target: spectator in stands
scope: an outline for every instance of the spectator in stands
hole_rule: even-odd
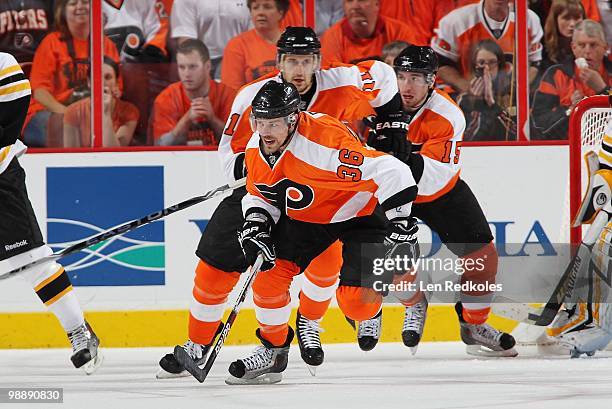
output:
[[[320,38],[324,32],[341,19],[344,17],[343,0],[326,0],[316,2],[316,9],[315,32]]]
[[[170,85],[155,100],[152,118],[152,135],[156,145],[176,145],[197,144],[211,146],[217,146],[233,100],[236,92],[223,84],[217,83],[210,78],[210,56],[207,48],[200,40],[190,39],[182,42],[177,51],[177,64],[180,81]]]
[[[230,40],[225,49],[223,58],[224,62],[221,73],[221,82],[235,90],[240,89],[243,85],[256,79],[268,73],[276,71],[276,44],[282,33],[280,22],[286,14],[289,8],[289,0],[247,0],[253,24],[255,28],[239,35]]]
[[[48,34],[41,43],[35,54],[30,79],[34,99],[30,105],[24,128],[24,139],[29,146],[42,147],[56,145],[48,140],[48,136],[54,139],[62,140],[63,132],[58,135],[47,135],[47,127],[52,114],[63,115],[68,105],[89,95],[89,90],[87,82],[90,69],[89,44],[90,23],[89,18],[89,0],[59,0],[56,7],[55,19],[58,29]],[[104,53],[118,63],[119,57],[117,50],[111,40],[104,37]]]
[[[211,64],[215,79],[220,78],[221,69],[220,64],[226,44],[234,37],[250,28],[250,14],[245,1],[211,0],[174,0],[172,11],[170,18],[172,38],[176,40],[178,45],[186,39],[198,39],[204,43],[210,51]]]
[[[597,22],[587,19],[576,25],[573,33],[571,46],[573,54],[576,59],[561,65],[554,65],[546,71],[534,96],[532,115],[532,120],[536,133],[532,138],[547,139],[567,139],[568,119],[571,111],[582,98],[598,94],[608,94],[612,83],[612,63],[606,58],[607,44],[602,26]]]
[[[280,23],[281,32],[285,28],[289,26],[304,26],[304,14],[302,6],[302,0],[285,0],[288,4],[288,8]],[[251,11],[251,7],[249,5],[249,11]]]
[[[544,56],[541,64],[539,68],[542,73],[552,65],[565,63],[573,59],[571,44],[572,37],[575,25],[585,18],[585,12],[583,7],[579,0],[553,0],[552,5],[544,26]]]
[[[361,61],[381,58],[382,47],[390,41],[401,40],[413,44],[417,38],[413,30],[400,21],[379,15],[379,0],[344,0],[344,18],[335,24],[322,35],[321,42],[322,46],[321,51],[323,64],[328,64],[332,62],[353,63]]]
[[[511,61],[514,52],[515,36],[515,21],[514,12],[510,10],[508,0],[483,0],[479,3],[467,5],[451,12],[441,19],[435,36],[432,41],[432,47],[440,58],[440,67],[438,75],[441,80],[451,86],[459,93],[468,91],[470,84],[468,77],[470,70],[470,52],[474,44],[485,39],[492,39],[502,48],[507,60]],[[529,72],[531,82],[535,79],[538,71],[537,66],[540,62],[542,57],[542,46],[540,42],[544,33],[539,20],[536,14],[529,9],[528,13],[529,49],[529,60],[532,64]]]
[[[383,47],[381,56],[383,61],[387,64],[393,67],[393,63],[395,59],[404,49],[410,45],[404,41],[396,40],[398,41],[393,41],[386,44]]]
[[[434,34],[434,29],[437,27],[439,20],[451,11],[468,4],[477,2],[480,0],[420,0],[416,1],[396,0],[380,0],[380,14],[384,16],[394,18],[400,20],[412,29],[416,36],[415,40],[418,44],[429,45]]]
[[[20,64],[26,75],[27,75],[36,50],[46,34],[53,28],[54,16],[54,0],[29,0],[25,2],[22,0],[4,0],[0,2],[0,50],[12,54]]]
[[[601,21],[601,17],[600,13],[601,7],[598,7],[598,3],[603,2],[608,3],[607,7],[610,7],[609,0],[580,0],[581,3],[585,11],[585,18],[587,18],[599,22]],[[535,12],[539,16],[541,21],[545,21],[550,12],[551,7],[554,0],[529,0],[529,8]]]
[[[460,96],[458,102],[466,117],[466,130],[464,134],[464,141],[509,140],[516,140],[516,125],[515,118],[509,114],[508,109],[512,104],[511,85],[512,87],[511,72],[507,67],[503,51],[497,43],[489,38],[480,42],[473,47],[471,62],[471,69],[472,77],[468,91]]]
[[[342,4],[343,0],[320,0],[316,2],[315,31],[319,36],[331,26],[343,17],[343,9]],[[289,0],[289,10],[281,22],[281,28],[284,29],[290,26],[304,26],[304,0]]]
[[[121,62],[163,62],[167,60],[167,54],[166,44],[169,27],[168,15],[165,11],[165,4],[160,0],[124,0],[122,1],[106,1],[102,3],[105,20],[104,31],[107,36],[112,39],[120,53]]]
[[[601,17],[601,23],[605,31],[607,43],[610,45],[612,44],[612,3],[608,0],[597,0],[598,9]]]
[[[110,57],[105,57],[103,68],[104,96],[103,105],[103,126],[102,143],[104,147],[128,146],[132,140],[139,116],[138,110],[133,104],[120,100],[121,92],[118,85],[119,73],[119,67]],[[92,146],[91,117],[91,98],[87,97],[68,106],[64,115],[64,147],[87,147]]]

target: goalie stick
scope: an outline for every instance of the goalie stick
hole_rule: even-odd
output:
[[[46,262],[57,260],[68,255],[82,250],[118,235],[124,234],[135,229],[152,222],[163,218],[171,214],[185,209],[237,188],[244,186],[246,183],[246,177],[209,191],[203,195],[189,199],[169,207],[150,214],[139,219],[136,219],[105,231],[66,248],[60,252],[52,254],[0,275],[0,281],[9,278],[27,269]]]
[[[251,285],[262,266],[264,260],[262,254],[260,253],[250,270],[232,310],[226,321],[218,338],[203,368],[200,368],[197,364],[188,354],[182,346],[177,345],[174,349],[174,355],[177,361],[191,374],[201,383],[203,383],[211,369],[226,339],[246,297],[246,295]]]
[[[563,303],[572,293],[578,274],[584,269],[589,268],[591,257],[591,251],[601,231],[606,225],[610,219],[610,215],[602,209],[597,215],[587,232],[585,237],[581,243],[577,252],[569,264],[546,304],[541,308],[536,307],[524,304],[500,297],[496,297],[496,301],[501,301],[508,304],[494,304],[493,308],[493,312],[499,315],[519,321],[538,326],[548,326],[554,319]]]

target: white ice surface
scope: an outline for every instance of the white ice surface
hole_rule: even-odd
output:
[[[367,353],[360,351],[356,344],[325,345],[326,358],[316,377],[311,377],[300,358],[297,346],[292,346],[290,361],[281,384],[258,386],[226,386],[224,381],[229,363],[251,351],[252,347],[224,347],[208,379],[202,385],[192,378],[155,380],[158,359],[171,348],[121,349],[104,349],[105,363],[94,375],[88,376],[71,367],[68,359],[70,351],[66,349],[32,350],[0,350],[0,387],[64,387],[64,404],[17,405],[13,407],[105,409],[197,409],[248,408],[318,409],[329,408],[355,409],[488,408],[529,408],[546,409],[577,408],[581,409],[612,408],[612,353],[604,352],[592,358],[572,359],[565,357],[537,357],[534,347],[518,349],[521,354],[518,358],[490,359],[476,359],[465,354],[463,345],[459,343],[423,343],[415,357],[403,345],[386,343]]]

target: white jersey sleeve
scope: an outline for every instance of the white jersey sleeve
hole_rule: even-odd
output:
[[[280,76],[276,76],[258,81],[245,86],[239,91],[234,100],[220,141],[218,150],[221,160],[224,173],[229,181],[234,181],[243,177],[244,173],[244,152],[253,132],[251,128],[249,119],[251,102],[259,90],[267,81],[271,80],[280,81]]]
[[[197,4],[197,0],[174,0],[171,15],[171,30],[173,38],[184,37],[203,40],[203,35],[207,28],[205,22],[200,21]]]
[[[531,10],[528,10],[528,28],[530,37],[529,40],[529,48],[528,57],[529,61],[533,62],[537,62],[542,60],[542,52],[543,48],[541,43],[543,36],[543,30],[539,18],[535,12]]]
[[[434,29],[435,34],[432,39],[431,46],[436,53],[445,57],[455,62],[458,62],[460,58],[460,51],[457,44],[456,39],[459,34],[458,31],[460,27],[459,25],[455,23],[457,10],[448,14],[440,20],[436,29]]]

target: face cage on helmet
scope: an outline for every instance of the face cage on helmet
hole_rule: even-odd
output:
[[[321,69],[321,59],[320,52],[316,52],[308,53],[297,53],[283,52],[279,52],[277,56],[277,68],[283,73],[282,67],[284,63],[284,57],[288,55],[295,56],[314,56],[315,58],[313,72],[309,74],[311,75],[313,74]]]
[[[297,123],[298,116],[299,112],[295,112],[288,115],[282,117],[270,118],[260,117],[259,119],[274,119],[282,118],[287,126],[290,127],[295,124]],[[258,119],[255,115],[251,111],[249,118],[249,120],[252,132],[257,132],[256,119]]]

